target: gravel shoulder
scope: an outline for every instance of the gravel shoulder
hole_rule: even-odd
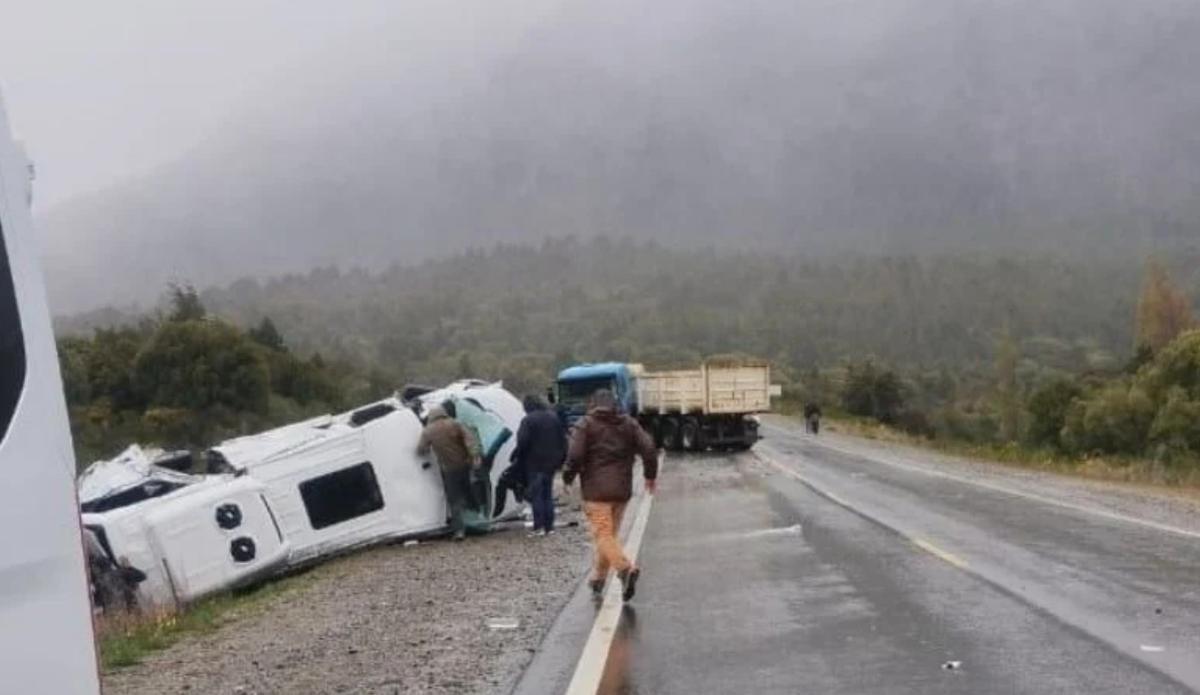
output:
[[[917,469],[954,475],[961,478],[1025,494],[1048,498],[1067,504],[1084,506],[1200,534],[1200,500],[1193,489],[1180,489],[1086,478],[946,454],[902,443],[869,439],[823,429],[819,438],[813,439],[804,433],[802,421],[780,416],[767,418],[769,438],[778,433],[785,437],[800,439],[819,446],[823,445],[861,457],[893,463]]]
[[[171,693],[414,693],[507,693],[533,656],[555,616],[584,576],[588,554],[587,535],[578,513],[560,509],[560,532],[547,538],[528,538],[521,523],[460,543],[437,539],[412,546],[390,545],[343,557],[315,568],[300,588],[280,596],[252,615],[233,618],[212,633],[188,637],[134,666],[105,675],[104,692],[108,695],[157,695]],[[516,629],[492,629],[488,619],[517,619]]]

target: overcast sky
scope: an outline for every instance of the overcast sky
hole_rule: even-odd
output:
[[[475,245],[570,235],[624,235],[686,245],[753,243],[822,254],[864,249],[909,253],[924,249],[1095,246],[1097,238],[1129,248],[1195,236],[1200,202],[1200,93],[1193,76],[1200,59],[1200,1],[1190,0],[765,0],[306,0],[0,0],[0,75],[13,121],[37,167],[36,203],[52,297],[60,311],[145,299],[173,278],[208,285],[332,265],[373,267],[437,257]]]
[[[37,204],[40,209],[143,172],[184,153],[245,102],[257,99],[296,64],[319,66],[339,62],[362,41],[385,40],[413,46],[450,41],[469,45],[475,32],[517,28],[554,5],[547,1],[512,3],[478,1],[392,0],[118,0],[0,0],[0,79],[11,120],[38,168]]]

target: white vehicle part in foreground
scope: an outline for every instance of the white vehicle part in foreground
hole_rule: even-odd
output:
[[[91,695],[100,692],[88,588],[74,481],[75,466],[55,347],[29,212],[31,168],[11,137],[2,102],[0,102],[0,469],[8,495],[0,508],[0,661],[0,680],[4,692]]]
[[[149,454],[136,444],[129,447],[114,459],[94,462],[77,479],[78,497],[81,506],[86,512],[94,507],[108,508],[139,502],[203,480],[203,478],[156,466]]]
[[[142,608],[176,607],[218,591],[243,585],[282,569],[286,563],[290,551],[265,499],[266,486],[248,477],[211,476],[203,481],[150,500],[102,513],[83,515],[83,524],[94,531],[113,561],[126,562],[146,574],[146,580],[137,587]]]

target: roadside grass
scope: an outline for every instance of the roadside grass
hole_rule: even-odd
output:
[[[1079,457],[1073,457],[1048,449],[1037,449],[1016,443],[1002,444],[981,444],[941,438],[933,439],[912,435],[872,420],[837,414],[825,415],[822,428],[869,439],[927,449],[948,455],[985,461],[1008,466],[1045,471],[1063,475],[1171,489],[1193,496],[1200,493],[1200,471],[1190,466],[1173,466],[1164,462],[1140,458],[1095,455]],[[788,417],[799,419],[795,414]]]
[[[312,581],[313,572],[306,571],[267,581],[247,589],[224,593],[199,601],[181,610],[129,613],[121,613],[111,616],[98,616],[96,622],[96,635],[101,667],[105,673],[137,664],[150,653],[170,647],[184,637],[209,633],[231,622],[260,613],[273,601],[295,592]]]

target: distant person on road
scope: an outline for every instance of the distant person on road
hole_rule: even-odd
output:
[[[646,490],[651,495],[656,491],[658,460],[654,441],[634,419],[618,412],[613,394],[607,390],[598,390],[591,398],[589,413],[576,425],[571,437],[563,479],[569,486],[576,476],[580,478],[585,511],[595,546],[595,563],[590,585],[594,595],[601,595],[609,569],[615,570],[623,586],[623,598],[627,601],[633,597],[640,571],[627,557],[616,537],[627,504],[632,495],[633,468],[636,455],[642,459]]]
[[[554,532],[554,513],[553,484],[554,476],[564,463],[567,447],[566,432],[558,416],[540,396],[527,395],[523,402],[526,414],[519,426],[513,460],[527,475],[526,495],[533,512],[533,527],[532,536],[544,536]]]
[[[441,471],[454,539],[459,542],[465,538],[464,511],[470,497],[471,471],[481,465],[481,454],[478,439],[468,428],[452,418],[442,406],[435,406],[430,411],[418,444],[418,454],[426,457],[431,451]]]
[[[818,435],[820,427],[820,422],[822,414],[819,405],[814,402],[810,402],[804,406],[804,416],[806,424],[806,431],[811,434]]]

